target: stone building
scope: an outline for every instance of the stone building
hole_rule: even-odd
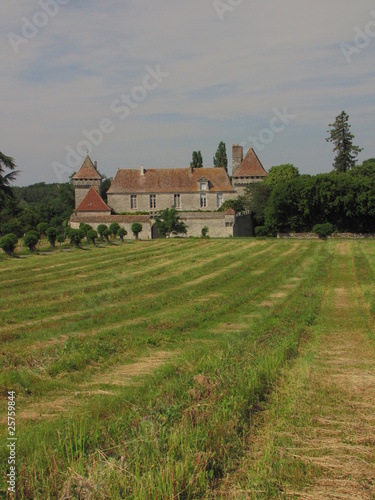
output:
[[[117,222],[128,231],[128,238],[131,237],[131,223],[140,222],[144,228],[140,236],[142,240],[157,237],[154,225],[154,217],[160,211],[174,206],[180,213],[180,217],[189,227],[187,236],[200,236],[203,227],[207,226],[211,237],[246,236],[252,235],[252,219],[249,213],[237,214],[231,209],[226,212],[217,211],[225,201],[235,198],[244,191],[247,184],[254,182],[260,182],[267,174],[252,147],[243,159],[243,146],[233,145],[232,185],[225,169],[220,167],[200,168],[149,169],[142,166],[138,169],[119,169],[107,193],[107,205],[101,197],[102,177],[88,155],[80,169],[72,178],[75,189],[76,207],[70,221],[72,227],[79,227],[80,222],[86,222],[96,229],[99,224],[108,224]],[[138,215],[145,211],[147,215]]]

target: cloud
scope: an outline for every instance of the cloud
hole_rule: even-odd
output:
[[[92,153],[109,176],[113,175],[117,168],[138,165],[142,162],[151,166],[183,166],[189,164],[193,149],[201,149],[206,165],[210,165],[218,143],[225,140],[229,156],[232,142],[241,142],[267,125],[275,108],[286,108],[297,117],[260,154],[265,166],[295,160],[301,171],[310,173],[331,170],[332,152],[323,139],[328,126],[343,109],[349,113],[356,142],[365,149],[361,158],[375,157],[373,142],[375,101],[373,93],[375,75],[372,71],[375,41],[371,36],[367,46],[354,53],[349,64],[342,51],[341,43],[354,44],[357,26],[363,31],[374,18],[372,0],[331,0],[310,2],[299,0],[243,2],[225,13],[221,21],[212,0],[183,2],[134,0],[80,1],[60,5],[59,12],[15,53],[7,37],[7,33],[21,34],[25,19],[32,22],[43,0],[26,1],[1,5],[0,28],[4,35],[0,42],[2,60],[1,85],[6,104],[0,116],[2,133],[1,150],[14,157],[23,172],[19,179],[20,184],[43,181],[52,182],[57,180],[51,165],[54,161],[65,162],[66,146],[75,147],[82,138],[82,130],[95,129],[103,118],[111,119],[116,128]],[[141,84],[148,66],[157,67],[169,74],[123,121],[111,109],[112,102]]]

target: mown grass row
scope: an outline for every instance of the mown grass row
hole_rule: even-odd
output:
[[[325,247],[317,242],[305,242],[296,254],[281,256],[292,244],[275,245],[259,256],[251,245],[220,259],[223,246],[221,242],[210,242],[207,258],[212,257],[204,266],[199,266],[198,246],[190,245],[191,257],[175,276],[168,276],[167,268],[153,275],[143,285],[140,280],[118,282],[120,287],[105,302],[121,301],[121,291],[136,288],[136,296],[124,295],[127,316],[115,307],[105,316],[105,307],[92,317],[73,323],[67,317],[49,334],[41,327],[35,327],[33,341],[57,337],[65,333],[70,337],[63,343],[51,346],[45,359],[37,357],[35,367],[30,366],[30,354],[26,352],[21,339],[8,343],[8,348],[19,343],[18,359],[3,381],[7,387],[14,384],[21,393],[27,383],[32,393],[31,402],[52,392],[56,394],[84,381],[89,381],[97,369],[91,363],[98,363],[102,373],[117,363],[128,363],[148,351],[169,350],[176,355],[153,375],[140,378],[146,383],[123,387],[99,386],[110,391],[112,396],[87,395],[78,412],[64,418],[38,423],[23,422],[18,453],[25,458],[19,471],[19,492],[22,498],[57,498],[64,485],[73,496],[83,495],[85,489],[98,498],[195,498],[205,496],[231,468],[235,456],[242,453],[242,445],[251,425],[252,416],[276,379],[282,365],[297,352],[299,343],[318,314],[323,294],[321,285],[331,258]],[[272,307],[261,306],[262,301],[292,276],[301,278],[300,284]],[[221,329],[224,322],[248,322],[248,327],[230,332]],[[76,298],[83,310],[97,298],[77,293]],[[112,325],[127,320],[140,318],[141,322],[112,329]],[[194,281],[220,268],[224,271],[194,285]],[[225,271],[234,259],[238,264]],[[248,318],[255,310],[260,317]],[[176,252],[185,247],[177,243]],[[193,377],[202,374],[201,382]],[[149,298],[150,288],[155,296]],[[264,271],[260,276],[252,272]],[[174,285],[175,293],[169,291]]]

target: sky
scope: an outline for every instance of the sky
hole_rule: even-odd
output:
[[[293,163],[302,173],[313,174],[332,171],[333,145],[325,141],[329,126],[343,110],[348,113],[355,144],[363,148],[357,161],[375,157],[375,6],[372,0],[203,0],[20,0],[16,2],[2,2],[0,8],[0,79],[2,102],[0,117],[0,151],[14,158],[20,172],[15,185],[27,185],[39,182],[67,182],[71,174],[78,170],[88,152],[102,174],[112,178],[119,168],[172,168],[189,166],[194,149],[202,152],[204,166],[211,167],[220,140],[225,142],[230,166],[233,143],[243,145],[245,153],[252,146],[267,170],[274,165]]]

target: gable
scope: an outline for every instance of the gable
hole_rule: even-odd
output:
[[[268,174],[262,165],[260,161],[253,148],[250,148],[237,170],[233,175],[233,178],[244,177],[266,177]]]
[[[91,187],[85,197],[79,205],[76,210],[76,212],[111,212],[111,210],[108,206],[103,200],[94,187]]]

